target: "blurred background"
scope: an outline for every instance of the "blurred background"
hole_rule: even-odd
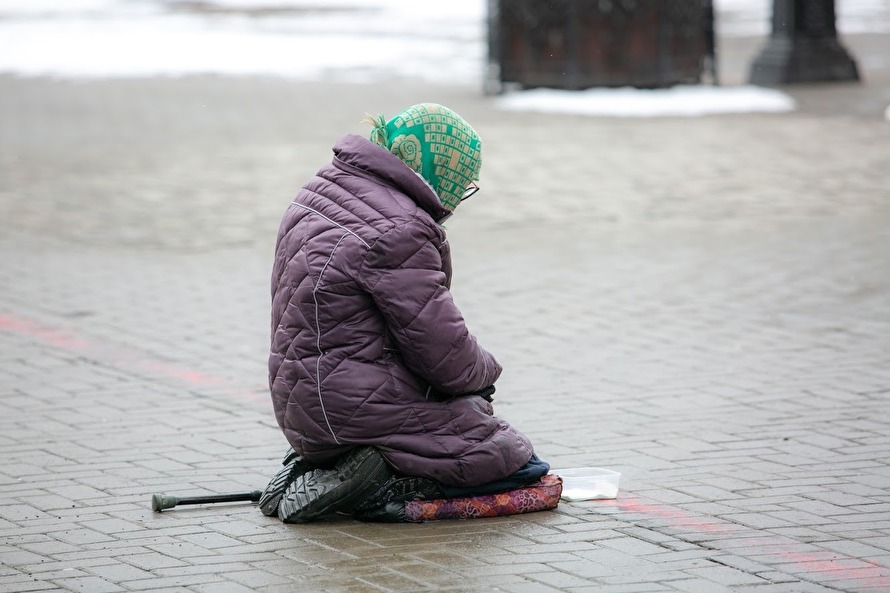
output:
[[[391,0],[1,0],[0,9],[0,72],[29,75],[42,74],[90,77],[201,74],[210,73],[284,76],[302,80],[329,80],[372,82],[384,79],[415,78],[427,81],[479,85],[484,75],[488,44],[486,20],[493,4],[510,13],[523,2],[480,0],[456,0],[446,3]],[[716,35],[724,44],[738,38],[763,37],[770,32],[772,0],[714,0]],[[885,0],[837,0],[837,30],[849,35],[890,33],[890,3]],[[739,73],[728,67],[727,82],[739,82]],[[539,12],[547,12],[546,3],[540,3]]]
[[[346,132],[366,133],[358,123],[365,112],[394,113],[410,102],[431,100],[452,105],[477,125],[494,151],[483,172],[492,188],[474,220],[456,224],[494,224],[552,215],[534,199],[539,175],[560,195],[573,196],[579,189],[570,176],[553,179],[549,154],[540,154],[525,183],[510,183],[519,164],[507,146],[516,139],[550,135],[566,141],[557,151],[571,151],[574,140],[588,143],[599,163],[639,159],[638,126],[613,119],[677,117],[659,122],[669,132],[648,128],[659,140],[652,145],[651,184],[602,170],[605,192],[592,199],[562,205],[586,220],[637,220],[643,212],[673,210],[695,218],[715,207],[711,200],[692,209],[661,197],[684,183],[712,179],[714,168],[691,156],[706,145],[686,142],[697,135],[727,150],[708,150],[707,158],[735,160],[746,144],[731,140],[727,127],[694,126],[682,118],[718,113],[798,112],[833,116],[856,115],[881,123],[890,100],[890,0],[778,1],[775,6],[831,6],[834,14],[815,14],[819,32],[847,54],[857,79],[786,86],[751,84],[754,63],[770,48],[774,3],[768,0],[717,0],[713,3],[553,2],[458,0],[449,3],[391,0],[0,0],[0,142],[0,215],[10,230],[45,231],[83,240],[178,246],[252,243],[271,234],[288,196],[324,160],[335,137]],[[752,191],[746,169],[727,164],[728,176],[713,180],[727,202],[738,188],[745,208],[757,207],[756,195],[774,193],[788,182],[787,176]],[[666,148],[678,143],[702,169],[693,180],[665,164]],[[572,76],[592,64],[595,56],[611,76]],[[545,125],[534,113],[606,117],[592,120],[549,119]],[[598,24],[575,18],[579,6],[606,19]],[[636,76],[639,65],[658,72]],[[662,6],[674,7],[667,17],[658,13]]]

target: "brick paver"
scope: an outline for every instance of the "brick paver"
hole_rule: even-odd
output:
[[[293,83],[281,80],[200,78],[77,82],[0,77],[0,559],[1,591],[362,592],[757,592],[890,591],[890,186],[890,126],[873,107],[890,96],[885,62],[870,59],[866,84],[796,88],[803,109],[794,114],[725,116],[696,119],[616,120],[499,112],[477,89],[432,87],[406,82],[385,87]],[[264,388],[270,253],[278,218],[298,184],[323,161],[336,134],[364,130],[358,122],[366,111],[392,112],[419,99],[447,103],[476,124],[487,144],[482,192],[448,225],[455,258],[455,295],[473,330],[507,367],[496,394],[496,411],[526,431],[555,468],[595,465],[622,471],[621,495],[614,501],[562,503],[556,511],[518,517],[418,525],[376,525],[341,519],[293,527],[262,516],[253,505],[183,507],[157,515],[148,508],[152,492],[180,495],[260,489],[276,469],[284,449]],[[870,36],[850,39],[856,49],[887,48]]]

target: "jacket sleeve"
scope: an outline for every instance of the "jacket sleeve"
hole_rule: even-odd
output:
[[[383,234],[368,250],[360,272],[360,280],[382,313],[392,334],[397,341],[403,360],[410,370],[428,382],[435,390],[447,395],[459,395],[473,392],[494,384],[503,369],[491,354],[482,348],[470,332],[446,285],[446,276],[442,269],[442,258],[436,244],[437,236],[434,230],[418,220],[398,226]]]

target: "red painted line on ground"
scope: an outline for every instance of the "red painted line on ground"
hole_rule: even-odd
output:
[[[17,334],[21,336],[34,339],[53,346],[71,350],[86,348],[87,342],[72,336],[67,333],[56,328],[49,328],[29,319],[0,314],[0,330]]]
[[[624,512],[664,520],[668,527],[681,527],[695,532],[711,534],[752,533],[753,537],[747,539],[747,545],[762,548],[762,556],[784,560],[799,572],[814,576],[813,580],[826,582],[843,581],[854,583],[859,587],[890,590],[890,569],[871,560],[853,558],[828,550],[817,552],[801,550],[797,542],[789,542],[786,536],[772,536],[742,525],[710,517],[699,516],[678,508],[653,502],[646,502],[631,496],[597,503],[615,507]]]
[[[680,509],[657,504],[645,503],[633,497],[617,499],[615,504],[621,511],[641,514],[667,520],[675,527],[682,527],[701,532],[710,533],[726,533],[738,530],[740,526],[731,523],[723,522],[709,518],[705,518],[692,515]]]
[[[797,568],[808,573],[820,573],[831,576],[833,580],[843,580],[857,583],[871,587],[878,587],[890,589],[890,569],[868,560],[849,558],[838,554],[836,559],[822,559],[819,553],[795,552],[783,552],[778,555],[789,560]]]
[[[257,392],[253,392],[229,380],[211,375],[185,365],[145,357],[146,353],[137,353],[76,336],[72,329],[58,326],[50,327],[36,320],[26,317],[0,314],[0,330],[47,345],[89,357],[123,371],[141,370],[202,389],[214,388],[237,397],[254,401],[268,401],[268,395],[259,393],[265,386],[257,386]]]

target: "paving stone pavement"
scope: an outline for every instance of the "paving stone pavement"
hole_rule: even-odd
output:
[[[331,592],[757,592],[890,591],[890,124],[881,119],[890,88],[879,39],[864,37],[849,41],[871,65],[864,84],[797,87],[801,110],[792,114],[622,120],[502,112],[475,89],[400,83],[370,86],[206,77],[139,80],[78,81],[0,78],[0,591]],[[365,111],[388,113],[419,99],[447,103],[476,124],[487,145],[481,191],[448,225],[455,258],[455,295],[472,329],[506,367],[495,401],[497,412],[530,435],[540,455],[557,468],[595,465],[623,472],[618,500],[560,504],[556,511],[486,520],[405,525],[366,524],[343,518],[300,526],[280,524],[248,504],[182,507],[158,514],[148,508],[152,492],[186,495],[258,489],[276,472],[284,448],[264,389],[269,275],[275,227],[295,188],[326,159],[335,136],[354,131]]]

